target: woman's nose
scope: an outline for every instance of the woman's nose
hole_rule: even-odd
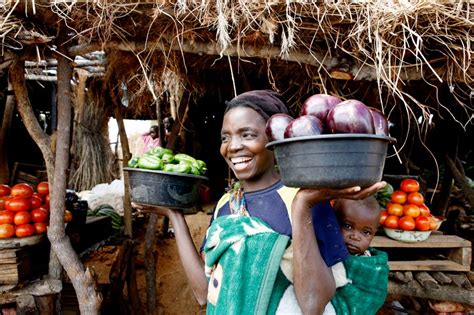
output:
[[[240,138],[238,137],[232,137],[230,140],[229,146],[229,150],[234,151],[236,151],[242,148],[242,142]]]

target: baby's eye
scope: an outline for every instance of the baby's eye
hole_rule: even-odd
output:
[[[372,231],[368,230],[364,230],[363,233],[365,236],[369,236],[373,234]]]
[[[353,229],[352,228],[352,226],[351,225],[347,223],[343,223],[342,227],[347,230]]]

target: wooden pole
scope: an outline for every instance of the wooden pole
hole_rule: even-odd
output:
[[[15,105],[15,98],[12,85],[8,82],[8,92],[4,110],[2,122],[0,130],[0,183],[9,183],[10,179],[10,175],[8,163],[8,148],[7,150],[8,143],[9,131],[11,124],[12,119]]]
[[[80,310],[82,314],[99,314],[102,298],[100,292],[96,291],[96,287],[94,278],[89,270],[85,269],[78,256],[72,247],[68,237],[65,232],[64,222],[65,197],[67,181],[67,172],[69,161],[69,155],[72,112],[71,89],[70,82],[72,78],[72,67],[68,64],[68,60],[63,56],[67,53],[62,45],[58,45],[61,53],[58,57],[58,127],[56,151],[56,162],[54,174],[55,181],[51,191],[51,200],[50,223],[47,234],[51,244],[51,246],[68,275],[71,281],[76,293]],[[67,31],[63,26],[60,30],[59,39],[67,41]]]

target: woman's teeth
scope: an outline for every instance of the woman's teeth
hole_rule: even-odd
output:
[[[245,168],[252,159],[253,158],[244,157],[240,157],[238,158],[232,158],[231,161],[234,165],[234,168],[238,170],[241,169]]]

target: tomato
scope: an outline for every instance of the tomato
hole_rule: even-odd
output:
[[[33,194],[33,188],[28,184],[24,183],[21,183],[14,185],[11,190],[11,196],[15,197],[16,196],[26,198],[31,198]]]
[[[407,199],[408,203],[414,204],[418,206],[420,206],[424,204],[424,198],[422,194],[418,192],[413,192],[408,194]]]
[[[438,230],[438,221],[435,217],[431,216],[429,216],[430,222],[430,230]]]
[[[15,235],[18,237],[25,237],[33,235],[35,232],[35,228],[30,224],[24,224],[15,227]]]
[[[402,216],[403,214],[403,206],[399,204],[395,203],[391,203],[387,205],[387,210],[390,215]]]
[[[49,194],[49,186],[48,182],[40,182],[37,186],[37,192],[42,195],[46,195]]]
[[[383,210],[382,212],[381,210],[379,222],[380,225],[384,225],[385,221],[389,214],[388,214],[387,210]]]
[[[405,179],[401,181],[400,185],[400,189],[405,192],[407,193],[418,192],[420,188],[420,185],[418,181],[413,179]]]
[[[424,204],[423,204],[419,206],[420,210],[420,215],[423,216],[430,217],[431,215],[430,209]]]
[[[11,197],[8,196],[4,196],[0,197],[0,210],[4,210],[5,209],[5,205],[6,201],[7,200]]]
[[[404,204],[405,203],[407,199],[407,195],[405,192],[398,190],[397,190],[393,192],[391,196],[391,201],[394,203],[400,204]]]
[[[37,222],[33,224],[33,226],[35,229],[36,234],[41,234],[46,232],[47,230],[47,223],[43,222]]]
[[[9,238],[15,235],[15,229],[13,225],[9,224],[0,224],[0,238]]]
[[[72,221],[73,217],[72,213],[68,210],[66,209],[64,212],[64,220],[65,222],[69,222]]]
[[[14,220],[15,212],[8,210],[4,210],[0,211],[0,224],[13,224],[14,222]]]
[[[46,204],[46,203],[40,206],[43,208],[44,208],[49,211],[50,209],[50,208],[49,204]]]
[[[428,217],[424,216],[417,216],[415,220],[415,226],[417,230],[422,231],[426,231],[430,230],[430,220]]]
[[[6,196],[10,195],[11,191],[11,189],[8,185],[4,184],[0,184],[0,197]]]
[[[413,204],[407,204],[403,206],[403,214],[406,216],[414,217],[418,217],[420,214],[420,210],[418,206]]]
[[[31,221],[35,222],[36,223],[41,222],[45,222],[48,220],[49,212],[47,209],[40,207],[41,208],[33,209],[31,212]]]
[[[400,229],[405,230],[414,230],[415,228],[415,220],[413,217],[409,216],[406,215],[401,218],[400,217],[399,224]]]
[[[15,212],[22,211],[28,211],[31,207],[31,199],[27,198],[19,197],[13,197],[12,199],[8,200],[8,201],[5,205],[5,209],[8,210],[17,211]]]
[[[398,220],[399,222],[399,220],[398,216],[393,215],[389,215],[386,219],[385,221],[385,225],[387,228],[398,229],[399,225]]]
[[[42,204],[42,200],[40,198],[33,196],[31,199],[31,209],[34,209],[40,207]]]
[[[45,205],[46,203],[49,209],[50,201],[50,195],[48,194],[44,197],[44,198]]]
[[[29,223],[31,220],[31,216],[29,212],[27,211],[20,211],[16,213],[14,217],[14,224],[18,226],[21,225]]]
[[[32,196],[32,198],[34,197],[40,199],[43,203],[43,196],[37,192],[34,192]]]

